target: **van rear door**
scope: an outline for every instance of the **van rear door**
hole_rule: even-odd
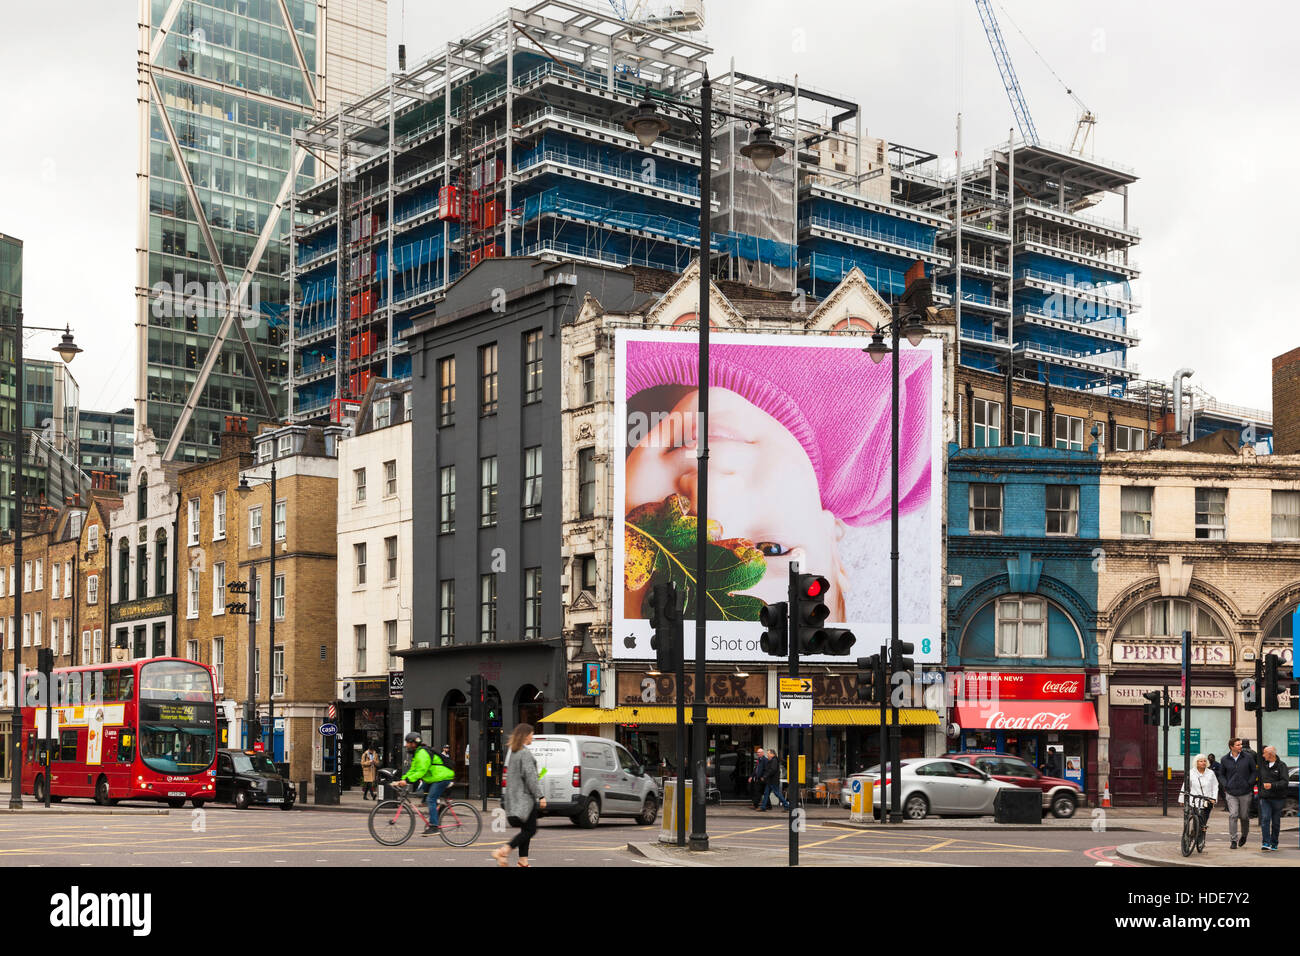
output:
[[[533,742],[528,748],[533,754],[538,766],[539,774],[544,769],[548,772],[540,777],[542,790],[549,802],[566,804],[570,802],[573,793],[572,778],[573,767],[580,765],[573,751],[572,741],[564,737],[554,737],[534,736]]]

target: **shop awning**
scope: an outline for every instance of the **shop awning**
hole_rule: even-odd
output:
[[[543,723],[674,725],[676,720],[676,706],[647,705],[639,707],[620,707],[611,709],[566,707],[540,718]],[[777,708],[708,707],[709,724],[728,725],[759,725],[776,726],[779,722]],[[880,708],[823,708],[814,710],[814,726],[880,726]],[[899,726],[923,726],[940,724],[939,715],[933,711],[919,708],[906,708],[899,711]],[[685,713],[686,723],[692,723],[690,706]]]
[[[955,720],[964,730],[982,729],[1012,731],[1097,731],[1099,728],[1093,704],[1087,701],[999,701],[959,704],[955,709]]]

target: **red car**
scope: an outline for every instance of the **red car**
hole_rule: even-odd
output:
[[[1065,779],[1045,776],[1024,759],[1014,755],[978,751],[946,754],[947,758],[969,763],[998,780],[1015,784],[1022,787],[1042,789],[1044,812],[1050,810],[1055,817],[1070,818],[1083,800],[1082,789],[1078,784]]]

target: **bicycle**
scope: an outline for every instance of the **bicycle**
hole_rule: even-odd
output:
[[[1199,853],[1203,853],[1206,837],[1205,829],[1208,812],[1213,806],[1213,801],[1205,795],[1191,794],[1184,788],[1184,823],[1180,845],[1182,856],[1190,857],[1193,847]]]
[[[368,824],[371,835],[378,842],[386,846],[401,846],[414,834],[417,817],[425,822],[426,827],[432,825],[418,802],[412,801],[410,788],[403,788],[400,798],[384,800],[376,805],[369,814]],[[477,839],[481,832],[481,819],[479,813],[471,804],[440,797],[438,801],[438,818],[437,833],[447,845],[455,847],[467,847]],[[384,782],[391,783],[394,774],[390,772]]]

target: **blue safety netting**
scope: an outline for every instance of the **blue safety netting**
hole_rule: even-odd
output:
[[[934,252],[937,227],[894,217],[886,213],[843,204],[822,198],[814,198],[800,209],[801,225],[818,225],[828,228],[837,228],[866,238],[900,244],[917,251]]]
[[[559,162],[593,173],[633,180],[646,185],[699,196],[698,170],[688,164],[611,145],[590,143],[576,140],[552,131],[547,131],[534,148],[521,154],[515,162],[515,171],[523,171],[543,161]]]
[[[1126,297],[1130,291],[1129,283],[1121,274],[1096,267],[1060,260],[1037,253],[1021,253],[1016,256],[1014,262],[1016,278],[1022,278],[1027,274],[1035,274],[1062,283],[1080,285],[1084,283],[1095,286],[1103,286],[1109,288],[1122,289]]]

